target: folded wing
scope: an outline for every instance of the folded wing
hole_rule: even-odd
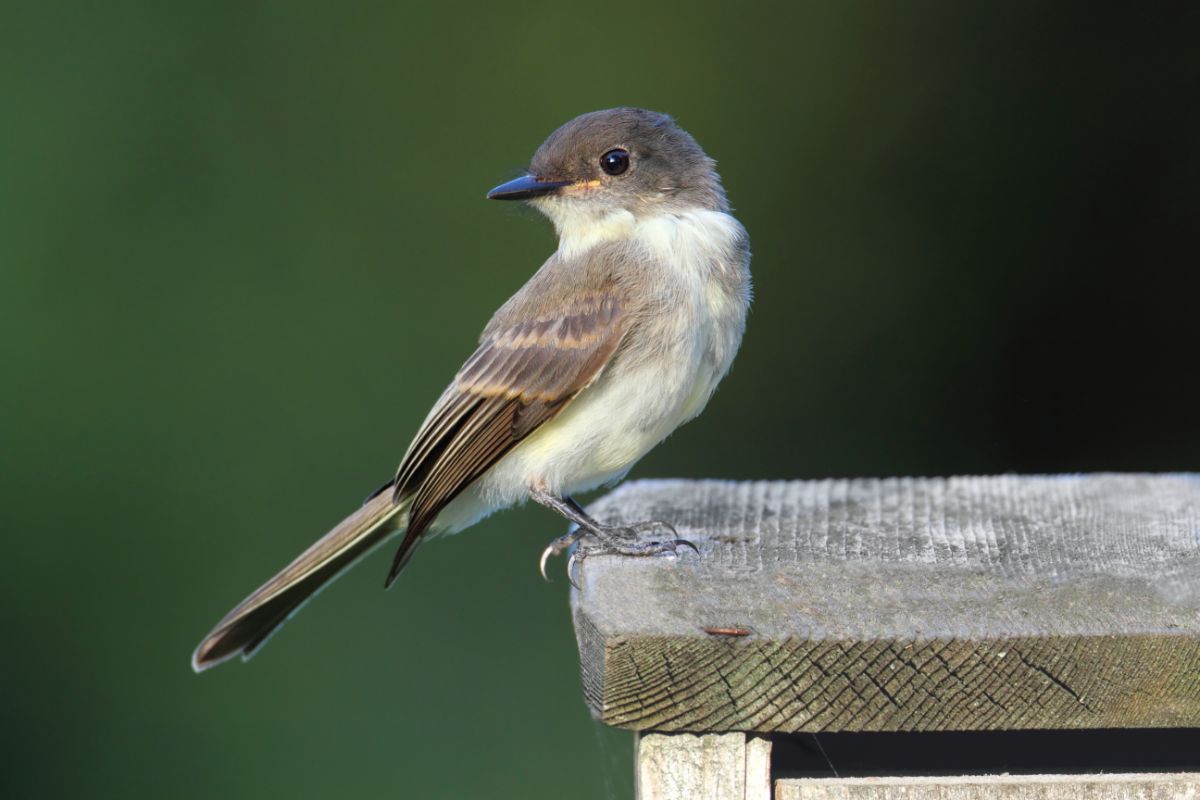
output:
[[[407,532],[393,562],[388,584],[395,579],[414,549],[416,541],[445,506],[532,432],[557,414],[575,395],[597,378],[618,347],[630,321],[620,299],[613,291],[581,291],[556,304],[552,314],[526,316],[508,324],[492,324],[476,352],[469,358],[435,406],[415,438],[398,470],[393,497],[398,503],[410,501]]]

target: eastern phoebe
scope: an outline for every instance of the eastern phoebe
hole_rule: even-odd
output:
[[[526,200],[552,220],[559,236],[558,249],[523,287],[497,311],[482,333],[480,344],[433,407],[409,447],[393,480],[227,615],[194,651],[193,666],[198,672],[239,653],[247,658],[318,589],[387,538],[403,534],[386,583],[389,587],[424,537],[460,531],[494,511],[531,499],[560,513],[579,528],[549,544],[542,556],[560,553],[583,533],[595,536],[603,550],[641,556],[670,551],[683,543],[666,523],[652,522],[623,527],[605,526],[587,516],[570,496],[620,480],[640,458],[682,424],[699,414],[732,362],[741,340],[751,293],[749,237],[732,215],[713,162],[670,117],[645,110],[619,108],[581,115],[555,131],[536,152],[526,174],[488,192],[490,200]],[[639,544],[637,533],[658,527],[672,531],[669,540]]]

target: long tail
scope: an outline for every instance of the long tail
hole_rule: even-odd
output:
[[[237,654],[249,657],[266,641],[268,637],[320,589],[366,553],[398,531],[405,504],[394,504],[391,490],[378,493],[299,556],[295,560],[226,615],[202,641],[193,653],[192,666],[198,673]],[[410,549],[416,544],[405,539]]]

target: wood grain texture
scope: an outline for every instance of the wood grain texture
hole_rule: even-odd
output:
[[[594,503],[588,510],[603,521],[667,520],[701,552],[643,559],[598,555],[584,560],[572,598],[585,694],[594,715],[609,725],[656,731],[869,731],[1200,726],[1200,477],[1192,475],[1097,475],[787,482],[654,481],[629,484]]]
[[[764,738],[737,733],[693,735],[648,733],[637,737],[637,800],[770,800],[770,741]]]
[[[1137,773],[1113,775],[1040,775],[1018,776],[1002,775],[962,777],[906,778],[799,779],[777,781],[774,800],[1200,800],[1200,773],[1163,774]]]

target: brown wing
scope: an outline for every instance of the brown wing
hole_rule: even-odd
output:
[[[388,584],[398,575],[420,535],[447,504],[534,430],[557,414],[569,400],[595,379],[616,349],[627,327],[620,299],[605,291],[576,295],[560,306],[557,313],[493,328],[444,393],[415,438],[398,471],[393,494],[397,502],[411,499],[407,532],[394,561]]]

